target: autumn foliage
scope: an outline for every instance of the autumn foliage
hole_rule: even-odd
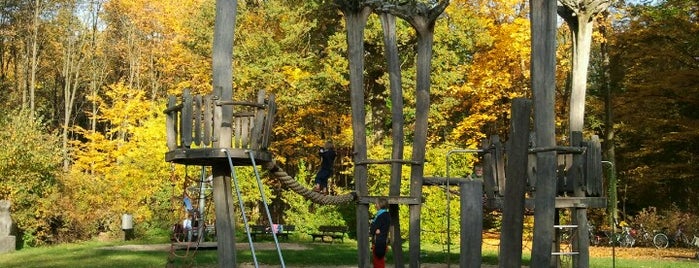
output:
[[[180,94],[186,87],[197,93],[211,93],[211,53],[215,0],[159,1],[124,0],[46,1],[5,1],[0,28],[0,197],[13,201],[12,213],[23,245],[30,246],[91,238],[100,234],[120,235],[120,214],[133,213],[139,235],[154,230],[166,230],[182,216],[179,199],[186,184],[185,176],[198,177],[201,167],[172,166],[164,161],[165,145],[164,109],[166,94]],[[654,5],[616,6],[597,23],[609,28],[605,37],[596,29],[592,50],[584,133],[605,136],[605,86],[611,87],[612,126],[617,136],[605,142],[615,145],[620,202],[631,216],[649,206],[698,214],[697,117],[699,81],[699,46],[696,1],[668,0]],[[340,152],[333,181],[341,192],[352,191],[352,140],[346,34],[342,13],[327,1],[239,1],[233,60],[234,100],[252,100],[259,89],[275,94],[278,108],[271,149],[277,162],[292,176],[309,184],[320,162],[314,151],[327,140],[332,140]],[[529,65],[530,45],[528,0],[453,0],[435,26],[431,83],[426,176],[446,176],[444,156],[450,149],[475,147],[480,140],[496,133],[507,140],[511,100],[518,97],[531,97]],[[370,159],[390,159],[391,137],[391,104],[379,17],[371,14],[365,32],[365,104]],[[322,221],[352,223],[352,214],[346,207],[311,208],[309,203],[263,174],[269,196],[278,210],[278,220],[300,225],[306,219],[313,218],[312,227]],[[411,137],[415,114],[416,34],[405,21],[397,21],[397,38],[401,62],[407,138]],[[560,25],[558,45],[556,132],[565,143],[570,71],[570,30]],[[445,231],[443,189],[425,188],[424,222]],[[371,168],[369,186],[371,193],[388,193],[388,169]],[[248,194],[244,205],[259,211],[259,197],[254,197],[255,186],[248,179],[242,187]],[[451,176],[467,175],[474,158],[456,159]],[[610,59],[605,64],[600,47],[602,40],[609,44]],[[445,242],[440,234],[424,234],[430,242]],[[458,215],[458,202],[451,202],[452,219]],[[284,208],[292,208],[295,214],[283,214]]]

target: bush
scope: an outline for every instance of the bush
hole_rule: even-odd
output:
[[[641,223],[647,230],[664,230],[665,233],[670,234],[674,234],[680,227],[685,234],[697,233],[699,230],[699,226],[697,222],[699,218],[695,215],[680,211],[675,205],[669,210],[659,213],[655,207],[650,207],[642,209],[633,219],[634,224],[640,226]]]

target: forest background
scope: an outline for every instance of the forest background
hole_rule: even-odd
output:
[[[89,239],[101,234],[119,235],[121,214],[133,214],[139,235],[166,230],[182,218],[180,198],[190,179],[200,176],[201,167],[172,166],[164,161],[165,143],[164,111],[167,94],[180,95],[185,87],[202,94],[211,92],[211,53],[215,2],[211,0],[150,1],[144,0],[5,0],[0,11],[0,197],[12,201],[12,213],[21,247]],[[609,10],[596,18],[588,80],[584,136],[597,135],[602,138],[605,158],[615,163],[620,210],[625,218],[648,216],[657,224],[679,224],[699,214],[699,176],[696,153],[699,149],[699,2],[695,0],[669,0],[665,1],[613,1]],[[310,185],[319,164],[317,149],[326,139],[335,142],[339,153],[333,180],[337,192],[350,192],[352,142],[344,20],[332,1],[314,0],[239,0],[234,47],[234,99],[251,101],[260,88],[276,95],[278,107],[271,149],[278,164],[303,184]],[[528,0],[452,0],[435,29],[426,176],[445,176],[445,154],[451,149],[476,147],[480,140],[496,133],[507,140],[511,99],[532,96],[529,79],[530,35]],[[365,30],[365,89],[370,159],[390,159],[391,137],[390,103],[380,22],[372,15]],[[314,206],[267,175],[263,177],[275,212],[275,221],[299,225],[305,228],[332,223],[354,224],[352,206]],[[556,132],[562,145],[566,140],[571,68],[571,35],[567,25],[560,21],[557,36]],[[405,22],[398,20],[398,37],[403,70],[406,126],[414,121],[415,34]],[[445,190],[425,188],[424,223],[437,229],[435,233],[423,232],[423,238],[436,242],[445,242],[438,232],[445,229]],[[388,170],[371,168],[369,191],[387,194]],[[247,206],[258,212],[260,198],[251,180],[241,180]],[[454,175],[468,175],[472,158],[457,159]],[[451,202],[452,218],[457,218],[458,202]],[[259,222],[259,213],[251,218]]]

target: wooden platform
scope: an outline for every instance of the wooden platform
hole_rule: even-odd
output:
[[[199,165],[208,166],[224,164],[224,165],[228,165],[228,158],[225,152],[220,148],[198,148],[194,149],[182,148],[179,148],[169,151],[165,155],[165,160],[173,163],[189,165]],[[247,149],[228,149],[232,160],[235,166],[251,166],[252,163]],[[254,154],[254,158],[257,165],[272,161],[272,154],[267,151],[250,151]]]

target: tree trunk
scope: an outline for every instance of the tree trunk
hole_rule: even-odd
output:
[[[340,7],[345,16],[347,31],[348,53],[350,84],[350,93],[352,112],[352,118],[354,149],[354,162],[365,161],[367,158],[367,148],[365,131],[366,127],[366,117],[364,109],[364,85],[363,81],[364,59],[364,30],[368,16],[371,14],[372,9],[369,7],[362,7],[354,6],[355,3],[340,1]],[[363,234],[369,234],[368,217],[368,205],[357,205],[356,215],[357,217],[357,241],[360,249],[365,249],[369,244],[368,236]],[[355,166],[354,179],[358,196],[364,196],[368,195],[368,187],[367,183],[368,171],[366,164]],[[369,263],[370,255],[368,250],[359,250],[358,255],[358,267],[369,267]]]
[[[35,118],[35,84],[38,61],[37,57],[38,49],[38,30],[39,18],[40,2],[39,0],[35,0],[33,23],[32,29],[31,48],[31,62],[29,84],[28,90],[29,92],[29,103],[30,115],[32,119]]]
[[[570,135],[574,131],[582,131],[584,124],[585,103],[587,79],[593,27],[593,22],[590,17],[584,14],[578,14],[574,19],[578,19],[576,24],[571,26],[571,31],[573,34],[573,50],[572,77],[570,107]]]
[[[381,13],[380,15],[383,31],[385,54],[389,76],[392,108],[392,159],[403,159],[404,147],[404,133],[403,128],[404,124],[402,82],[400,63],[396,38],[396,23],[395,16],[388,13]],[[392,244],[394,263],[396,267],[403,267],[404,263],[402,247],[402,239],[400,231],[400,206],[394,203],[390,208],[392,228]],[[389,190],[389,196],[400,196],[402,169],[402,163],[391,163],[391,180]]]
[[[73,28],[73,24],[67,26],[65,48],[63,55],[64,62],[61,74],[64,80],[64,105],[63,124],[61,136],[62,140],[63,168],[64,172],[68,172],[70,161],[68,149],[68,135],[71,128],[70,124],[72,116],[73,108],[80,83],[81,68],[83,61],[82,50],[84,39],[82,33],[78,36],[73,33],[78,30]],[[75,10],[70,10],[71,14]],[[81,38],[76,41],[75,38]]]
[[[101,3],[97,2],[98,3],[91,3],[90,9],[92,13],[92,18],[90,61],[90,83],[89,81],[90,95],[94,101],[97,97],[105,75],[104,67],[97,57],[98,53],[97,40],[97,32],[98,18],[101,8]],[[96,132],[97,120],[95,116],[90,117],[90,129],[92,132]],[[92,115],[96,115],[98,111],[98,104],[93,101],[91,109]]]
[[[605,113],[604,117],[605,127],[604,134],[603,153],[606,157],[606,160],[611,163],[611,167],[607,166],[608,170],[615,172],[614,166],[615,164],[615,144],[614,146],[615,135],[612,109],[613,104],[612,100],[610,63],[608,47],[608,43],[604,40],[601,44],[601,56],[603,60],[603,72],[601,84],[603,88],[604,96]],[[606,177],[610,180],[607,183],[607,198],[608,196],[607,213],[611,216],[610,223],[613,224],[613,220],[617,215],[617,183],[615,174]],[[606,41],[609,36],[606,26],[604,27],[600,27],[600,31]]]
[[[421,164],[411,166],[410,181],[410,197],[422,197],[422,188],[424,173],[424,166],[430,102],[430,88],[431,62],[433,51],[434,26],[437,19],[448,6],[449,1],[440,1],[437,5],[430,7],[423,5],[400,5],[391,7],[390,12],[409,22],[416,31],[418,40],[417,45],[416,101],[414,138],[412,155],[411,160]],[[411,256],[409,266],[416,268],[420,266],[420,260],[421,204],[412,204],[409,208],[410,221],[409,232],[409,255]]]

